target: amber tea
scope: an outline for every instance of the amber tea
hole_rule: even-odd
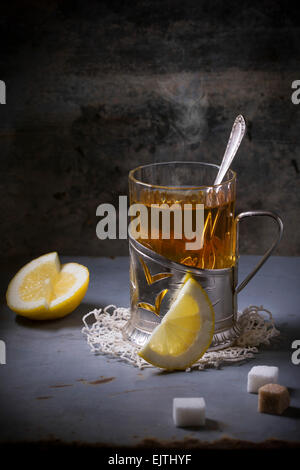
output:
[[[176,238],[176,232],[174,229],[174,217],[171,212],[170,223],[170,239],[162,239],[162,228],[161,223],[159,228],[157,237],[151,238],[149,227],[151,227],[151,208],[147,207],[149,216],[148,229],[147,234],[141,226],[141,236],[137,238],[139,242],[156,252],[166,257],[171,260],[187,265],[204,269],[217,269],[232,267],[236,261],[234,255],[235,249],[234,218],[234,201],[215,207],[204,207],[204,214],[203,247],[197,250],[186,250],[186,244],[190,241],[184,235],[184,227],[180,232],[183,238]],[[192,213],[192,221],[196,217]],[[195,208],[191,210],[194,212]],[[182,210],[188,210],[183,208]]]

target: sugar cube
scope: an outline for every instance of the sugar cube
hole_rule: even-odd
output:
[[[247,391],[250,393],[258,393],[258,390],[261,386],[272,383],[278,383],[278,377],[279,371],[278,367],[270,366],[255,366],[249,371],[248,376]]]
[[[192,426],[201,426],[205,424],[205,402],[204,398],[196,397],[190,398],[174,398],[173,403],[173,418],[175,425],[179,427]]]
[[[290,401],[289,393],[287,388],[278,384],[267,384],[259,388],[258,407],[258,411],[262,413],[281,414],[289,407]]]

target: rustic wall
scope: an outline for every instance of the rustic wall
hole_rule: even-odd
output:
[[[117,203],[118,194],[127,194],[127,172],[138,164],[177,158],[220,162],[233,120],[240,112],[248,118],[249,130],[233,167],[238,173],[238,211],[263,208],[277,211],[283,217],[286,231],[277,254],[300,255],[299,223],[300,135],[300,107],[291,103],[291,82],[300,78],[300,13],[273,1],[248,2],[243,6],[241,2],[182,0],[123,2],[114,0],[78,2],[50,0],[44,2],[3,2],[1,21],[1,66],[0,79],[5,80],[7,88],[7,104],[0,106],[0,145],[1,151],[0,210],[2,215],[1,240],[1,257],[34,256],[54,249],[63,254],[113,255],[127,253],[127,241],[100,242],[96,237],[96,207],[103,202]],[[261,253],[273,237],[273,224],[260,220],[244,222],[241,237],[243,253]]]

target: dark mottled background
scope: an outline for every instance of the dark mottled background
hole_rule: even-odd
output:
[[[1,257],[32,257],[54,249],[63,254],[108,255],[127,254],[127,241],[99,241],[96,237],[96,207],[103,202],[117,203],[119,194],[127,194],[127,172],[138,164],[175,159],[200,160],[217,163],[221,160],[233,120],[237,114],[243,113],[248,121],[248,132],[233,167],[238,173],[238,211],[261,208],[277,211],[285,221],[285,237],[276,253],[284,255],[300,255],[299,221],[300,141],[300,107],[291,103],[291,82],[300,78],[300,9],[295,9],[294,2],[254,1],[248,2],[183,0],[97,1],[1,1],[1,62],[0,79],[5,80],[7,88],[7,104],[0,106],[1,177],[0,181]],[[241,244],[243,253],[261,253],[271,241],[274,228],[271,222],[260,220],[256,223],[251,220],[243,222]]]

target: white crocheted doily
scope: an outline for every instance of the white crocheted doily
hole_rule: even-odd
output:
[[[113,356],[123,360],[141,369],[153,366],[142,359],[137,353],[139,349],[132,343],[124,339],[122,333],[122,328],[131,316],[128,308],[117,307],[113,305],[109,305],[103,309],[96,309],[83,316],[83,320],[84,326],[82,330],[92,351]],[[209,367],[213,367],[217,368],[223,363],[236,363],[252,357],[258,352],[258,347],[262,344],[270,344],[270,340],[280,334],[275,327],[273,318],[271,312],[262,307],[250,306],[238,315],[237,321],[241,334],[233,346],[217,351],[207,352],[190,368],[186,371],[197,368],[200,370]]]

